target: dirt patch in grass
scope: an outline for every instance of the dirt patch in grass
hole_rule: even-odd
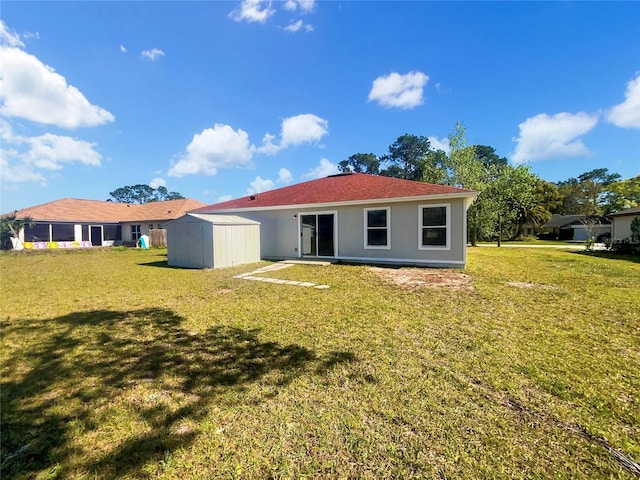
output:
[[[470,276],[458,270],[450,269],[422,268],[408,268],[410,267],[398,268],[370,267],[370,270],[385,279],[403,288],[414,290],[421,288],[473,291],[474,287],[472,280]]]

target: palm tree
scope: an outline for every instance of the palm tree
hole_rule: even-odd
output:
[[[35,222],[29,217],[17,218],[15,213],[13,213],[0,218],[0,248],[5,249],[9,249],[13,248],[12,238],[19,239],[19,231],[26,226],[33,226]]]

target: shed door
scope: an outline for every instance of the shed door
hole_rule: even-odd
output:
[[[303,256],[320,256],[331,257],[335,256],[334,236],[335,230],[335,214],[331,213],[326,213],[322,214],[310,214],[300,215],[301,252]]]

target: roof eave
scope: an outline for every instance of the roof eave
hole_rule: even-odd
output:
[[[230,212],[244,212],[267,211],[296,209],[313,208],[333,208],[343,206],[371,205],[385,203],[395,203],[419,201],[433,201],[460,198],[470,198],[469,206],[478,195],[478,192],[472,191],[468,192],[455,192],[444,194],[434,194],[406,197],[380,198],[361,200],[355,200],[335,202],[329,202],[302,204],[292,204],[273,206],[253,207],[241,207],[220,209],[216,209],[191,211],[190,213],[207,213]]]

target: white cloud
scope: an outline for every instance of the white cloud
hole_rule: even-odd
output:
[[[251,195],[274,189],[276,184],[287,184],[291,182],[293,178],[290,172],[285,168],[281,168],[279,171],[278,178],[276,182],[269,179],[264,179],[259,176],[255,178],[251,183],[250,181],[250,186],[247,190],[247,194]]]
[[[450,151],[449,139],[447,138],[439,139],[436,137],[428,137],[428,139],[433,150],[441,150],[448,154]]]
[[[394,72],[386,76],[381,76],[374,80],[373,85],[368,97],[368,101],[374,101],[385,107],[395,107],[405,109],[409,109],[423,104],[423,87],[427,84],[429,77],[421,72],[410,72],[404,75]]]
[[[607,120],[618,127],[640,129],[640,74],[635,79],[631,80],[627,85],[625,93],[625,101],[611,108],[607,115]]]
[[[279,144],[274,143],[275,136],[268,133],[263,137],[262,146],[256,150],[267,155],[273,155],[277,153],[281,150],[288,147],[308,143],[318,142],[324,136],[328,133],[328,121],[312,114],[302,114],[286,118],[282,121]]]
[[[149,185],[151,188],[156,189],[161,186],[165,188],[167,184],[165,179],[159,177],[155,177],[157,178],[152,179]]]
[[[258,152],[268,155],[274,155],[281,149],[279,145],[273,143],[276,137],[273,135],[268,133],[264,135],[262,142],[262,146],[258,148]]]
[[[82,127],[100,125],[114,121],[114,116],[105,109],[91,104],[76,87],[68,85],[65,78],[33,56],[18,48],[0,47],[0,51],[3,61],[3,72],[0,81],[0,113],[9,117],[17,117],[40,123],[72,129]]]
[[[31,166],[27,165],[22,162],[11,161],[10,158],[16,155],[16,151],[9,151],[4,149],[0,149],[0,180],[4,183],[8,183],[12,184],[19,183],[35,182],[46,186],[46,181],[43,175],[39,173]]]
[[[215,175],[218,168],[230,168],[250,165],[254,147],[249,144],[248,134],[239,128],[236,132],[231,126],[220,124],[215,124],[214,128],[207,128],[200,133],[194,135],[192,142],[186,148],[186,152],[168,171],[169,177],[180,177],[193,174]]]
[[[302,176],[303,178],[314,179],[321,178],[339,173],[338,166],[325,158],[321,158],[319,165]]]
[[[315,29],[314,28],[311,24],[306,24],[301,20],[296,21],[298,22],[292,23],[286,27],[284,27],[284,30],[289,31],[287,32],[295,33],[301,30],[303,30],[306,32],[311,32]]]
[[[218,198],[218,202],[223,202],[231,200],[234,197],[231,195],[223,195]]]
[[[155,48],[149,50],[145,50],[141,52],[141,56],[150,60],[151,61],[155,61],[159,59],[160,58],[165,56],[165,54],[162,50]]]
[[[102,156],[98,152],[94,150],[95,144],[65,136],[53,135],[55,134],[47,133],[40,136],[25,138],[21,140],[28,145],[28,151],[21,156],[25,163],[41,169],[58,170],[63,168],[63,163],[67,163],[78,162],[87,165],[100,166]]]
[[[280,168],[279,173],[277,181],[278,184],[290,184],[293,179],[293,177],[289,170],[285,168]]]
[[[127,53],[127,50],[125,46],[121,45],[119,47],[121,52],[123,53]]]
[[[283,9],[290,11],[295,11],[299,8],[302,13],[307,13],[312,12],[315,8],[316,4],[315,0],[288,0],[284,2]]]
[[[243,21],[265,23],[269,17],[273,15],[275,11],[271,6],[271,1],[257,0],[243,0],[240,5],[239,9],[232,11],[229,15],[232,19],[238,22]]]
[[[261,193],[265,191],[272,190],[275,186],[274,182],[269,179],[262,179],[259,175],[254,181],[250,182],[250,186],[247,190],[247,194],[252,194]]]
[[[597,115],[591,115],[581,112],[576,114],[562,113],[551,116],[547,114],[540,114],[527,119],[519,125],[520,136],[513,140],[517,142],[515,150],[510,159],[516,163],[530,162],[555,158],[565,158],[589,155],[589,151],[580,138],[594,128],[598,121]]]
[[[281,131],[281,145],[285,147],[292,145],[298,145],[306,143],[317,142],[328,133],[328,121],[312,114],[302,114],[296,116],[287,118],[282,122]]]
[[[1,175],[4,182],[14,183],[25,182],[32,182],[45,183],[44,176],[37,170],[61,170],[67,163],[79,163],[94,166],[100,166],[102,156],[94,149],[95,144],[65,136],[54,135],[49,133],[34,137],[26,137],[14,135],[10,125],[2,120],[0,124],[1,131],[0,136],[5,147],[0,152],[2,163]]]
[[[8,28],[4,21],[0,20],[0,45],[12,47],[25,47],[24,43],[20,39],[20,37],[18,33]]]

